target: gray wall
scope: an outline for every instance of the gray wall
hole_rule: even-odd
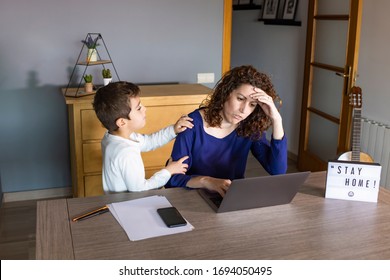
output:
[[[88,32],[100,32],[103,36],[122,79],[137,82],[154,82],[175,81],[191,83],[196,82],[196,74],[200,72],[215,72],[217,81],[220,77],[222,36],[223,0],[150,0],[106,1],[2,0],[0,4],[0,91],[0,184],[4,192],[70,186],[69,151],[66,108],[58,88],[67,84],[69,76],[81,47],[80,42]],[[296,154],[298,150],[300,116],[308,0],[299,0],[297,19],[302,21],[302,27],[280,26],[266,26],[256,20],[258,11],[234,11],[232,39],[232,66],[251,64],[271,75],[277,90],[284,102],[281,112],[289,142],[289,151]],[[390,2],[386,0],[364,1],[359,61],[359,77],[357,84],[363,88],[363,115],[390,124],[388,105],[390,101],[388,86],[390,57],[388,53],[390,23],[386,11],[390,10]]]
[[[2,205],[3,197],[3,193],[1,179],[1,172],[0,175],[0,208]]]
[[[266,25],[262,22],[257,20],[259,16],[259,10],[241,10],[233,12],[232,45],[231,65],[234,66],[245,64],[253,64],[258,70],[269,74],[275,86],[277,92],[283,101],[283,105],[281,109],[281,113],[288,142],[288,150],[292,153],[298,155],[301,104],[303,84],[304,58],[305,53],[306,31],[308,0],[300,0],[295,20],[302,21],[302,26],[288,26]]]
[[[69,76],[82,46],[81,40],[90,32],[101,32],[121,79],[139,83],[163,82],[174,81],[185,83],[195,83],[198,72],[213,72],[217,81],[221,75],[223,4],[223,0],[115,0],[111,1],[99,0],[70,0],[66,1],[54,0],[2,0],[0,4],[0,171],[3,192],[10,192],[71,186],[67,115],[66,107],[59,89],[68,83]]]

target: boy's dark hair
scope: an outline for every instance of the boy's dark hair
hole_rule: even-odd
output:
[[[214,90],[205,101],[203,101],[200,107],[205,109],[205,121],[212,127],[220,127],[222,120],[220,113],[222,111],[224,103],[227,101],[232,91],[244,84],[248,84],[261,89],[274,99],[278,98],[273,85],[270,79],[266,74],[259,72],[251,65],[245,65],[243,66],[236,67],[224,74],[224,75],[217,83]],[[263,111],[260,106],[256,106],[255,110],[243,121],[239,125],[237,129],[238,136],[249,137],[252,139],[260,139],[262,132],[266,131],[271,126],[271,120]]]
[[[140,94],[140,90],[138,86],[132,83],[121,81],[119,82],[114,82],[107,85],[98,89],[95,95],[93,103],[93,107],[98,118],[105,128],[106,128],[110,131],[116,131],[118,128],[115,121],[121,118],[129,119],[129,115],[131,110],[130,98],[138,96]]]

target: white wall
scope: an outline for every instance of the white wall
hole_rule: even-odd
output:
[[[301,26],[289,26],[265,25],[257,20],[259,14],[259,10],[241,11],[233,11],[232,52],[231,61],[233,66],[247,64],[251,64],[259,70],[270,75],[277,92],[283,101],[283,105],[281,109],[285,131],[288,141],[288,150],[292,153],[298,155],[300,120],[300,112],[302,96],[306,30],[308,0],[299,0],[296,20],[303,22]]]
[[[390,125],[390,31],[390,22],[388,18],[390,9],[390,1],[386,0],[367,0],[363,2],[363,10],[358,72],[359,76],[355,85],[362,87],[363,99],[362,115],[371,119]]]

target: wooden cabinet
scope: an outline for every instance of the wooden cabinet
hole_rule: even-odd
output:
[[[68,108],[70,144],[71,164],[73,195],[77,197],[94,196],[103,194],[101,174],[102,168],[101,140],[106,130],[98,120],[92,107],[93,95],[75,98],[69,97],[65,97],[66,103]],[[176,84],[174,85],[150,85],[140,86],[141,92],[140,98],[142,103],[147,109],[147,120],[146,125],[139,133],[151,133],[176,122],[182,114],[187,114],[196,109],[211,91],[209,88],[199,84]],[[156,150],[142,154],[147,178],[163,167],[171,152],[174,140],[169,143]]]

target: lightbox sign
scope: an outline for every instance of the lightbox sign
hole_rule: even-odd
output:
[[[381,166],[376,163],[350,162],[349,161],[329,161],[328,164],[325,198],[329,198],[360,201],[373,202],[377,202],[380,184],[381,170]]]

